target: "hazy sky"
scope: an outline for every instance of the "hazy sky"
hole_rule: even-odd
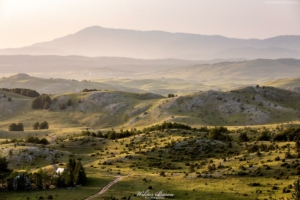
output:
[[[45,41],[64,36],[68,34],[74,33],[86,27],[97,25],[109,28],[120,28],[140,30],[162,30],[172,32],[178,32],[195,33],[207,35],[223,35],[228,37],[245,38],[265,38],[280,35],[300,35],[300,0],[220,0],[0,0],[0,48],[19,47]]]

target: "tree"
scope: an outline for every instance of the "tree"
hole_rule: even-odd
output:
[[[116,132],[112,129],[108,134],[108,139],[112,139],[112,140],[116,139]]]
[[[249,141],[249,139],[247,135],[247,133],[240,133],[239,137],[238,138],[239,141],[241,142],[245,142]]]
[[[256,139],[259,141],[269,141],[271,137],[270,136],[268,131],[267,130],[263,130],[260,134],[258,138]]]
[[[45,109],[45,107],[48,108],[46,107],[50,107],[51,101],[51,99],[49,95],[43,95],[39,96],[33,99],[31,103],[32,110],[33,109]]]
[[[227,133],[229,132],[227,128],[222,126],[221,127],[217,127],[210,129],[209,134],[209,138],[213,140],[222,140],[220,141],[228,139],[228,136],[223,135],[223,133]]]
[[[64,184],[67,186],[73,186],[74,184],[74,172],[76,164],[76,162],[74,158],[69,158],[69,162],[67,164],[67,168],[65,173],[63,173],[64,180]]]
[[[48,129],[49,127],[49,125],[47,121],[45,121],[39,124],[39,129]]]
[[[75,175],[74,177],[74,181],[75,185],[79,185],[80,184],[84,185],[86,181],[86,174],[84,169],[80,161],[79,160],[76,164],[74,175]]]
[[[18,123],[17,127],[17,131],[24,131],[24,127],[22,123]]]
[[[34,131],[35,130],[38,130],[39,128],[39,122],[36,122],[33,126]]]
[[[294,181],[293,187],[295,191],[294,192],[292,195],[293,199],[296,200],[300,200],[300,179],[298,176],[297,180]]]
[[[30,189],[31,185],[30,181],[25,174],[24,175],[23,173],[19,175],[14,178],[13,183],[13,187],[15,191],[28,190]]]
[[[15,123],[11,123],[9,126],[8,130],[11,131],[17,131],[17,124]]]
[[[60,110],[62,110],[66,109],[66,105],[67,104],[63,103],[59,105]]]
[[[4,158],[0,157],[0,176],[2,174],[10,171],[8,168],[8,160],[7,162],[6,158]]]
[[[47,110],[50,108],[50,101],[49,103],[48,101],[44,103],[44,109]]]
[[[42,177],[40,173],[35,173],[33,174],[34,178],[34,183],[37,189],[43,189],[43,184]]]
[[[73,103],[71,99],[68,99],[67,104],[67,106],[72,106]]]
[[[33,109],[39,109],[41,107],[41,103],[39,98],[34,98],[31,103],[32,110]]]
[[[191,173],[195,172],[194,165],[192,164],[190,164],[189,172]]]

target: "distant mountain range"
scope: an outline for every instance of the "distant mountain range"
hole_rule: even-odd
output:
[[[229,38],[215,35],[211,36],[182,33],[171,33],[159,31],[141,31],[117,29],[110,29],[97,26],[86,28],[76,33],[50,41],[35,44],[21,48],[4,49],[0,49],[0,55],[76,55],[92,57],[104,56],[113,57],[124,57],[148,59],[162,59],[169,58],[197,60],[218,59],[233,59],[238,58],[247,59],[268,58],[266,59],[287,58],[300,58],[300,36],[280,36],[262,40],[256,39],[241,39]]]

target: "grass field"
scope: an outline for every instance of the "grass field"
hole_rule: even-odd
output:
[[[0,156],[7,157],[11,170],[34,172],[42,168],[50,175],[54,172],[53,162],[58,167],[65,167],[70,156],[81,160],[87,174],[88,182],[83,187],[24,192],[10,192],[0,191],[0,199],[46,199],[50,194],[54,199],[79,200],[84,199],[98,192],[106,185],[120,175],[125,177],[109,188],[106,192],[94,199],[109,199],[113,197],[120,199],[144,199],[137,193],[147,191],[152,194],[159,192],[174,195],[173,199],[271,199],[290,198],[293,191],[291,186],[297,177],[299,163],[300,158],[294,150],[295,142],[291,141],[277,142],[266,142],[256,141],[261,131],[268,129],[274,134],[279,133],[279,129],[294,126],[299,127],[299,107],[297,101],[299,94],[284,90],[269,87],[263,88],[248,87],[226,92],[216,91],[199,92],[192,95],[187,95],[170,98],[150,93],[132,93],[113,91],[102,91],[78,93],[70,93],[50,96],[53,100],[49,110],[33,110],[30,106],[32,99],[11,93],[5,92],[0,92],[0,109],[2,114],[0,124]],[[144,128],[164,121],[177,122],[189,125],[196,128],[203,126],[211,127],[225,125],[231,132],[227,135],[232,138],[232,147],[225,141],[214,140],[210,139],[208,133],[195,130],[173,129],[157,130],[149,132],[140,131]],[[136,128],[141,133],[125,138],[114,140],[82,135],[82,130],[99,131],[106,132],[112,129],[118,131]],[[29,136],[41,138],[45,137],[51,143],[46,145],[27,143],[23,141]],[[46,121],[50,124],[48,130],[33,130],[32,123]],[[24,131],[7,131],[9,123],[21,123],[25,126]],[[273,146],[274,148],[261,150],[259,155],[253,152],[249,152],[249,146],[254,145],[263,146]],[[247,132],[250,142],[238,142],[240,132]],[[65,103],[69,98],[74,103],[63,110],[58,109],[61,103]],[[3,94],[12,97],[12,101],[2,98]],[[246,126],[252,128],[255,132],[247,131]],[[285,158],[288,151],[294,156]],[[259,183],[259,186],[249,186],[253,183]],[[14,144],[10,139],[18,139]],[[284,189],[291,192],[283,193]],[[210,168],[215,165],[215,169]]]

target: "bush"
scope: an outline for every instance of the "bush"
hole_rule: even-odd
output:
[[[249,183],[248,186],[260,186],[260,183],[254,183],[256,182],[252,183]]]
[[[49,142],[46,138],[42,138],[39,143],[42,144],[46,145],[50,143]]]
[[[240,133],[239,137],[238,138],[239,141],[241,142],[245,142],[249,141],[249,139],[247,135],[247,133]]]

